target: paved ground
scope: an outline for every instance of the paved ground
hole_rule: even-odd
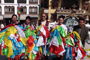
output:
[[[0,60],[7,60],[9,59],[4,56],[1,56],[0,54]]]
[[[90,49],[90,44],[86,43],[85,41],[85,47],[83,48],[87,49]],[[88,42],[90,43],[90,33],[89,36],[89,41]],[[86,58],[85,60],[90,60],[90,59]]]
[[[90,44],[86,43],[85,42],[85,47],[83,48],[87,49],[90,49]],[[85,60],[90,60],[90,59],[86,58]],[[90,40],[89,41],[90,43]]]

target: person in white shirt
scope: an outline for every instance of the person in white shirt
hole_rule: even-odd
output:
[[[50,31],[49,22],[50,21],[46,20],[47,17],[45,13],[44,12],[41,16],[41,20],[38,21],[38,25],[43,25],[46,26]]]
[[[58,22],[59,23],[55,24],[54,28],[55,27],[58,25],[61,26],[65,29],[66,35],[68,30],[66,26],[66,25],[63,24],[64,18],[63,16],[59,16],[58,21]]]

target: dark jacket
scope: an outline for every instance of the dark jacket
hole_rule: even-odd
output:
[[[89,31],[87,27],[84,25],[83,26],[81,29],[81,31],[80,35],[83,46],[85,46],[85,39],[88,39],[89,38],[88,31]],[[80,29],[79,25],[75,26],[74,27],[74,31],[78,32],[79,34],[78,30]]]

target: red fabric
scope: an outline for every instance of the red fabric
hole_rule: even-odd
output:
[[[8,60],[13,60],[15,59],[8,58]]]
[[[35,55],[37,55],[35,58],[35,60],[39,60],[41,56],[41,53],[39,52]]]
[[[80,50],[82,54],[82,58],[81,59],[83,60],[86,55],[86,53],[82,47],[78,47]]]
[[[17,8],[20,10],[20,7]]]
[[[17,15],[20,17],[20,14]]]
[[[7,59],[10,60],[10,58]]]
[[[57,47],[53,45],[51,45],[49,49],[50,51],[50,53],[56,53],[54,54],[58,55],[58,53],[62,52],[64,50],[62,46],[63,45],[59,45],[59,47]]]
[[[6,45],[4,43],[3,49],[7,48],[6,47]]]
[[[15,33],[15,36],[17,36],[17,33]]]
[[[72,46],[68,44],[68,47],[72,47]]]
[[[43,36],[45,38],[47,37],[41,32],[40,31],[39,36]]]
[[[75,47],[72,47],[72,52],[73,60],[75,60],[76,53],[75,52]]]
[[[23,54],[22,52],[21,57],[26,54],[24,52]]]
[[[29,28],[28,26],[28,29],[32,29],[31,25]]]
[[[44,26],[44,28],[46,32],[46,37],[47,39],[50,35],[50,33],[48,29]]]
[[[46,39],[45,35],[41,32],[40,31],[39,36],[42,36],[44,39],[44,43],[46,43]]]
[[[28,46],[33,46],[34,41],[33,36],[29,36],[29,38],[27,42],[28,44]]]
[[[40,32],[39,35],[39,36],[43,36],[44,40],[44,43],[46,43],[46,37],[47,39],[50,35],[50,33],[48,29],[44,26],[43,26],[46,32],[46,36],[42,33],[44,32]]]
[[[80,41],[78,39],[77,42],[78,47],[80,47],[80,43],[79,45]]]
[[[71,34],[70,35],[74,40],[74,36],[73,33]]]
[[[66,46],[65,37],[63,37],[61,36],[64,46]]]
[[[1,56],[2,49],[1,48],[1,44],[0,46],[0,54]]]
[[[16,55],[14,59],[16,60],[19,60],[19,57],[17,56]]]
[[[46,22],[45,27],[48,28],[49,23],[50,22],[46,20]],[[39,20],[38,23],[38,25],[41,25],[42,20]]]
[[[11,26],[16,26],[14,24],[10,24],[6,26],[2,29],[1,30],[1,31]]]
[[[46,21],[46,23],[45,27],[48,28],[49,22],[50,21]]]
[[[20,42],[20,35],[17,39],[18,42]]]
[[[79,39],[77,42],[78,47],[80,50],[82,54],[82,58],[80,59],[84,60],[83,59],[86,55],[86,53],[82,47],[81,47],[79,43],[80,43]]]

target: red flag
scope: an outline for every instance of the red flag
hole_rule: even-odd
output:
[[[59,55],[57,54],[61,52],[65,50],[63,49],[62,45],[59,45],[59,47],[52,45],[51,45],[49,49],[50,51],[50,53],[56,53],[54,54]]]
[[[70,35],[74,40],[74,36],[73,33],[71,34]]]
[[[4,43],[3,49],[7,48],[6,47],[6,45]]]
[[[64,46],[66,46],[65,37],[63,37],[61,36]]]
[[[46,32],[46,37],[47,39],[50,35],[50,33],[48,29],[44,26],[44,28]]]
[[[34,41],[33,36],[29,36],[29,38],[27,42],[28,44],[28,46],[33,46]]]
[[[1,46],[0,44],[0,55],[2,51]]]
[[[35,58],[35,60],[39,60],[41,56],[41,53],[39,52],[35,55],[37,55]]]

